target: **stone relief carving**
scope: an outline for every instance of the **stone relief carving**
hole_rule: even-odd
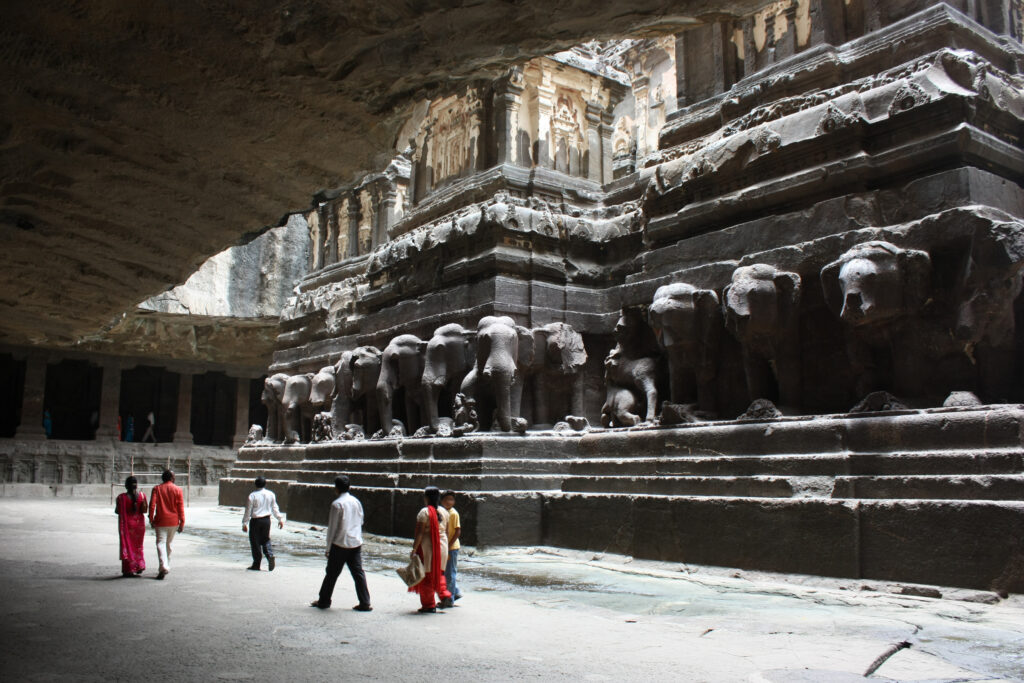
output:
[[[919,312],[927,297],[930,280],[930,259],[927,253],[919,250],[904,249],[886,241],[870,241],[855,246],[823,268],[820,275],[827,305],[837,314],[846,327],[847,354],[856,378],[856,392],[862,397],[874,390],[891,388],[914,394],[921,374],[916,368],[921,359],[913,350],[912,329],[907,326]],[[876,359],[881,352],[888,356],[881,365]]]
[[[534,359],[529,371],[533,384],[534,422],[552,424],[561,420],[567,415],[581,415],[584,411],[584,391],[582,369],[586,362],[587,356],[582,336],[566,323],[556,322],[532,330],[534,341]],[[557,408],[551,400],[558,391],[569,388],[569,399],[568,412],[556,413]]]
[[[519,428],[526,424],[520,416],[520,406],[525,372],[533,362],[534,348],[532,333],[527,328],[517,325],[512,318],[505,316],[486,316],[479,321],[477,328],[477,346],[475,363],[463,381],[461,389],[464,396],[475,399],[482,424],[490,424],[489,416],[501,431],[512,431],[514,424]]]
[[[784,407],[798,408],[800,404],[800,383],[799,306],[801,298],[801,280],[797,273],[782,271],[768,264],[757,264],[737,268],[723,294],[726,328],[741,343],[748,400],[772,399],[775,395]]]
[[[458,324],[452,323],[437,328],[426,346],[426,356],[422,379],[423,400],[426,408],[426,425],[436,430],[439,424],[439,403],[443,395],[450,397],[448,402],[454,402],[454,397],[473,364],[473,356],[470,341],[470,333]]]
[[[668,357],[671,402],[680,404],[696,401],[701,411],[714,412],[716,406],[714,381],[717,368],[721,318],[718,296],[713,290],[697,288],[687,283],[675,283],[657,288],[649,311],[648,318],[660,345]]]
[[[614,334],[616,344],[604,360],[606,392],[606,397],[601,413],[601,424],[606,427],[634,426],[643,422],[654,423],[658,401],[658,391],[656,385],[657,359],[652,352],[651,344],[645,337],[646,326],[640,312],[633,309],[623,309],[615,327]]]
[[[422,417],[425,413],[423,404],[422,379],[424,367],[424,354],[427,343],[414,335],[406,334],[393,338],[383,351],[381,357],[380,375],[377,384],[378,411],[382,427],[391,436],[394,432],[394,425],[401,421],[395,420],[395,402],[401,394],[404,406],[404,420],[401,424],[409,434],[422,425]]]

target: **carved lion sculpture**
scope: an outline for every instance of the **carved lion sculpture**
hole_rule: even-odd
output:
[[[638,311],[624,308],[615,328],[616,346],[610,351],[604,362],[605,371],[606,399],[602,409],[602,423],[605,427],[631,426],[644,422],[653,422],[656,414],[658,399],[656,384],[656,373],[657,359],[648,353],[643,333],[646,326]]]

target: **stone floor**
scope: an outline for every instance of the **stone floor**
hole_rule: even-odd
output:
[[[416,614],[417,603],[392,571],[408,551],[404,541],[374,538],[365,546],[374,611],[363,614],[347,609],[355,600],[348,575],[342,577],[335,595],[336,610],[319,611],[309,607],[322,575],[322,531],[296,522],[273,532],[280,560],[276,572],[247,573],[248,546],[240,527],[240,511],[200,499],[192,502],[186,533],[176,541],[172,574],[163,582],[154,581],[155,553],[150,536],[145,547],[151,568],[140,579],[120,579],[114,516],[108,499],[0,499],[0,676],[4,680],[333,680],[363,679],[534,680],[840,681],[861,679],[867,668],[895,642],[910,642],[878,668],[874,680],[929,681],[1024,680],[1024,599],[1017,595],[990,605],[991,593],[943,590],[941,599],[905,593],[935,593],[910,586],[763,574],[632,561],[628,558],[543,549],[467,550],[463,563],[465,597],[457,608],[435,615]]]

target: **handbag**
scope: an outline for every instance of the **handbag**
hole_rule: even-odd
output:
[[[424,579],[426,573],[422,562],[419,556],[414,554],[410,559],[407,566],[396,569],[396,572],[409,588],[414,587]]]

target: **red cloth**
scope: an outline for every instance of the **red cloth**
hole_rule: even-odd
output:
[[[432,551],[432,558],[431,565],[424,568],[427,570],[423,580],[407,590],[411,592],[419,593],[422,608],[436,608],[435,594],[444,599],[451,597],[450,593],[447,589],[444,568],[441,564],[440,530],[436,508],[428,505],[430,526],[430,540]],[[417,548],[417,554],[423,559],[422,548]]]
[[[129,493],[122,493],[117,497],[115,510],[118,515],[118,524],[122,573],[137,573],[143,571],[146,567],[144,558],[143,545],[145,534],[145,521],[146,497],[140,491],[137,495],[134,507]]]
[[[171,482],[165,482],[154,487],[152,491],[149,510],[149,519],[153,526],[161,527],[180,526],[184,525],[185,520],[184,513],[184,498],[182,489]]]

